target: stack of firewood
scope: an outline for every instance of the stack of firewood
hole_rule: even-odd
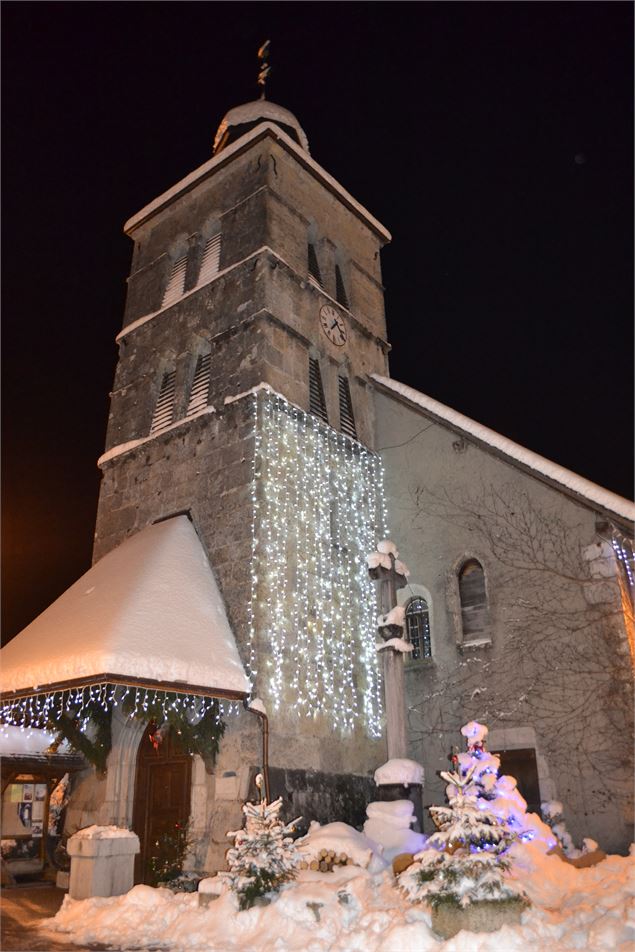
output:
[[[332,850],[322,849],[318,853],[316,858],[300,862],[300,869],[309,869],[322,872],[332,872],[335,866],[353,865],[353,859],[344,853],[338,853]]]

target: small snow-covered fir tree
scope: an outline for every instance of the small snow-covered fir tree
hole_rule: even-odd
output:
[[[460,729],[466,741],[467,750],[460,753],[455,749],[451,758],[454,771],[464,779],[470,771],[471,781],[465,788],[465,792],[478,798],[480,805],[495,814],[501,822],[518,835],[520,842],[537,841],[545,851],[555,846],[556,840],[552,832],[536,813],[527,813],[527,804],[518,790],[515,778],[507,775],[499,776],[500,757],[486,750],[487,727],[472,720]],[[446,791],[449,798],[457,791],[450,784]]]
[[[449,806],[436,806],[429,809],[438,831],[428,838],[425,850],[416,855],[414,863],[399,877],[399,885],[413,902],[425,901],[434,907],[446,902],[463,907],[478,901],[526,901],[522,893],[505,876],[511,864],[503,855],[516,838],[516,834],[507,828],[494,813],[484,808],[477,798],[474,771],[471,767],[463,777],[458,772],[440,773],[452,792],[449,798]]]
[[[228,837],[234,838],[234,846],[227,851],[230,887],[237,894],[241,911],[250,908],[258,897],[278,890],[281,885],[295,877],[298,865],[302,858],[296,850],[290,834],[294,831],[297,819],[288,824],[283,823],[279,816],[282,805],[282,798],[270,803],[261,794],[263,778],[259,774],[255,781],[262,798],[259,803],[246,802],[242,809],[245,816],[245,828],[227,833]]]

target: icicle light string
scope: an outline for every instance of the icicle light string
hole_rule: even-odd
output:
[[[628,550],[618,539],[614,538],[611,543],[618,560],[622,565],[628,581],[629,586],[632,590],[635,586],[635,582],[632,565],[633,565],[633,552]]]
[[[98,704],[105,711],[121,706],[131,693],[131,687],[105,683],[87,688],[74,688],[48,693],[43,693],[4,702],[0,705],[0,719],[2,727],[15,726],[25,731],[44,728],[50,720],[59,720],[65,715],[79,721],[81,731],[86,732],[90,719],[90,703]],[[185,715],[191,712],[193,722],[201,719],[211,711],[215,711],[215,719],[217,724],[226,716],[238,713],[242,708],[238,702],[228,702],[209,697],[199,697],[188,694],[160,691],[134,688],[134,704],[128,717],[146,716],[150,705],[161,704],[165,718],[170,709]]]
[[[254,681],[260,676],[263,692],[271,698],[272,708],[305,716],[326,715],[337,730],[348,734],[360,719],[369,736],[376,737],[381,733],[381,688],[375,645],[375,591],[367,572],[366,556],[387,533],[384,518],[382,464],[377,455],[274,394],[262,393],[253,397],[254,453],[252,492],[252,591],[248,609],[249,673]],[[264,659],[259,672],[258,656]]]

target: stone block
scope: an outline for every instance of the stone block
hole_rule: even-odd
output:
[[[71,861],[69,893],[72,899],[83,899],[98,896],[104,897],[121,895],[129,891],[134,883],[134,858],[140,847],[138,836],[122,829],[120,837],[112,833],[107,836],[100,836],[98,832],[93,836],[77,834],[69,838],[67,848]]]
[[[445,939],[449,939],[462,930],[473,932],[493,932],[505,925],[513,925],[520,922],[522,913],[527,907],[524,901],[511,899],[506,901],[474,902],[465,907],[461,907],[452,903],[443,903],[433,908],[432,913],[432,928],[440,936]]]

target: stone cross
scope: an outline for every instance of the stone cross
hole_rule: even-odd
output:
[[[407,734],[406,725],[404,659],[403,652],[387,646],[381,650],[384,660],[384,681],[387,729],[388,759],[407,759]],[[395,554],[391,551],[382,552],[384,563],[369,568],[370,578],[380,582],[379,597],[379,606],[381,614],[386,615],[397,606],[397,590],[407,585],[406,570],[402,563],[396,563]],[[397,624],[383,626],[378,630],[386,642],[392,638],[403,638],[403,628]],[[390,569],[385,566],[386,555],[390,560]],[[387,550],[393,547],[385,546]]]

